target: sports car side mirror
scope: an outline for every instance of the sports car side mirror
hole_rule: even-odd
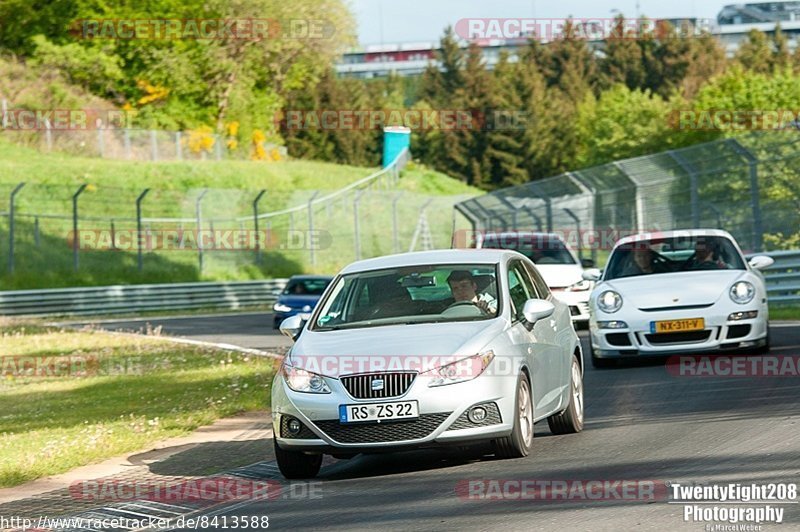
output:
[[[289,317],[282,321],[279,328],[280,332],[294,341],[298,338],[306,322],[298,315]]]
[[[582,277],[585,281],[591,281],[595,282],[600,280],[602,273],[600,269],[594,268],[590,268],[583,272]]]
[[[523,309],[523,315],[526,321],[532,324],[553,314],[555,310],[555,306],[549,301],[538,299],[530,299],[525,302]]]
[[[753,268],[757,270],[764,270],[768,268],[774,264],[774,259],[768,256],[764,255],[760,255],[750,258],[749,265]]]
[[[595,261],[591,259],[581,259],[581,263],[582,267],[586,269],[590,269],[595,267]]]

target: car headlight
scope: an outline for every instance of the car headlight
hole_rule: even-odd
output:
[[[273,311],[278,312],[289,312],[293,309],[289,306],[281,303],[275,303],[273,307]]]
[[[448,385],[473,380],[484,372],[494,358],[494,352],[490,350],[483,353],[462,359],[458,361],[424,372],[430,379],[428,386],[433,387]]]
[[[615,291],[609,290],[600,294],[597,300],[597,304],[599,309],[606,313],[616,313],[622,306],[622,296]]]
[[[285,381],[291,390],[298,392],[322,394],[331,393],[329,388],[323,377],[317,374],[301,369],[284,364],[282,367],[282,373]]]
[[[590,290],[593,286],[593,282],[585,280],[581,280],[567,287],[566,287],[565,291],[570,292],[580,292]]]
[[[752,301],[755,296],[755,287],[750,283],[746,281],[739,281],[732,286],[730,290],[730,296],[731,300],[738,304],[746,304]]]

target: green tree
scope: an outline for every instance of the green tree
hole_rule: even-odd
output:
[[[773,51],[770,43],[765,33],[759,30],[753,29],[748,34],[747,40],[740,45],[735,56],[736,61],[746,69],[756,72],[766,73],[772,71],[773,59]]]

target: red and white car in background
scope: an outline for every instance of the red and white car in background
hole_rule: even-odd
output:
[[[503,232],[479,234],[475,244],[477,248],[503,249],[518,251],[533,261],[554,296],[568,305],[572,319],[574,323],[588,324],[590,316],[589,311],[589,299],[595,283],[583,278],[584,271],[595,266],[591,259],[581,259],[558,234],[552,233],[521,231]]]

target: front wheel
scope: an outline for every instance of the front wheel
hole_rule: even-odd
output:
[[[501,458],[522,458],[530,454],[534,432],[533,419],[534,421],[531,389],[526,375],[522,372],[518,378],[515,396],[515,420],[512,432],[509,436],[495,440],[495,454]]]
[[[570,398],[568,407],[563,411],[548,418],[548,424],[553,434],[567,434],[580,432],[583,428],[584,422],[584,411],[583,380],[580,365],[577,358],[573,355],[572,359],[570,383]]]
[[[279,447],[277,440],[273,437],[274,448],[279,470],[286,479],[301,479],[314,478],[320,470],[323,457],[321,454],[311,455],[301,452],[284,450]]]

